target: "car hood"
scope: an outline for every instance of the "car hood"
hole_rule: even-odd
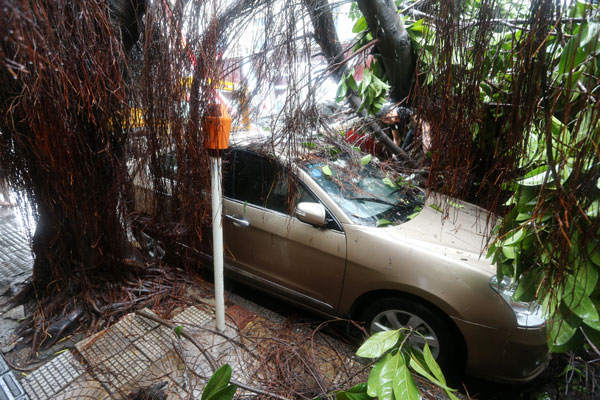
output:
[[[410,244],[462,262],[466,262],[488,272],[494,273],[495,269],[490,259],[486,257],[486,249],[488,235],[497,220],[496,216],[481,208],[471,204],[434,193],[428,196],[421,212],[413,219],[400,225],[384,228],[385,233],[393,238]]]

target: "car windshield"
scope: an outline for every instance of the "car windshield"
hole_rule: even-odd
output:
[[[424,197],[419,189],[407,182],[400,180],[394,180],[369,164],[358,168],[349,168],[347,160],[340,159],[326,164],[322,162],[306,163],[303,168],[333,199],[356,223],[372,226],[382,226],[403,223],[415,216],[422,208]]]

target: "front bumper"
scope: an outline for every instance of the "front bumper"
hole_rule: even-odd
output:
[[[532,380],[542,373],[548,363],[549,357],[549,351],[547,346],[545,326],[534,329],[516,329],[511,332],[504,331],[453,318],[464,337],[467,344],[467,358],[466,373],[473,376],[490,380],[507,383],[524,383]]]

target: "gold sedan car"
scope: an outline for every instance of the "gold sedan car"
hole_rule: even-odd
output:
[[[328,316],[341,316],[363,322],[372,333],[383,330],[410,327],[422,335],[410,335],[413,346],[422,346],[425,339],[442,367],[453,368],[463,365],[469,375],[505,382],[524,382],[534,378],[544,370],[548,356],[544,320],[533,304],[515,302],[511,297],[511,281],[495,281],[495,268],[482,252],[487,213],[474,205],[436,195],[425,198],[421,191],[409,185],[397,186],[377,169],[369,166],[353,165],[342,157],[334,161],[306,160],[288,167],[275,158],[240,147],[226,152],[223,172],[225,264],[228,276],[276,295],[288,301]],[[450,217],[444,220],[440,211],[446,206],[444,202],[451,204]]]

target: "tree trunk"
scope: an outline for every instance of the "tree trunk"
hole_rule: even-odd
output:
[[[410,91],[410,87],[415,65],[415,58],[412,52],[410,38],[404,27],[394,0],[357,0],[358,5],[366,20],[373,37],[378,40],[377,45],[381,55],[391,87],[390,96],[394,102],[405,101]]]
[[[344,58],[343,50],[336,31],[330,6],[327,0],[303,0],[311,18],[315,34],[315,39],[321,48],[336,80],[339,82],[341,78],[347,69],[343,64]],[[366,127],[372,136],[394,154],[404,161],[410,162],[410,158],[407,153],[394,143],[392,139],[370,118],[365,110],[358,111],[362,103],[360,97],[352,90],[348,90],[346,101],[357,114],[362,119],[367,123]]]

